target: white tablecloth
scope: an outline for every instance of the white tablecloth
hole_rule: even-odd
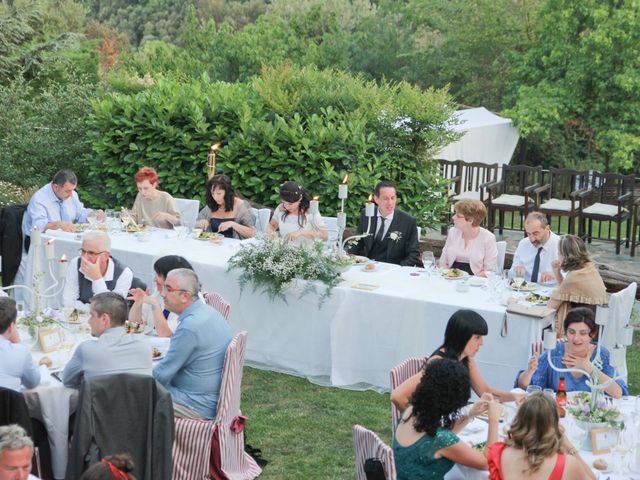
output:
[[[229,320],[235,331],[245,330],[249,332],[246,356],[247,363],[273,370],[298,374],[318,382],[342,387],[388,389],[390,369],[408,356],[427,356],[441,344],[448,319],[459,308],[471,308],[483,316],[488,323],[489,332],[477,357],[483,375],[490,385],[506,389],[511,388],[517,370],[527,365],[530,342],[539,338],[543,323],[526,317],[509,317],[508,333],[503,337],[501,331],[505,318],[505,307],[489,300],[486,290],[475,286],[465,293],[456,292],[456,281],[428,277],[418,269],[385,264],[375,272],[364,272],[357,265],[342,275],[345,279],[320,308],[318,295],[308,294],[299,299],[299,292],[294,289],[287,295],[286,302],[279,300],[271,301],[264,293],[252,291],[250,284],[242,293],[238,284],[239,271],[226,271],[228,259],[241,247],[243,242],[226,238],[221,246],[189,238],[176,238],[174,232],[154,231],[147,241],[139,241],[134,235],[118,234],[112,236],[112,255],[132,269],[135,275],[152,286],[152,263],[161,256],[171,254],[182,255],[191,262],[201,281],[203,290],[219,292],[232,306]],[[70,258],[78,254],[79,237],[56,231],[55,258],[64,253]],[[372,292],[353,288],[357,282],[378,286]],[[33,269],[33,249],[30,250],[28,266]]]

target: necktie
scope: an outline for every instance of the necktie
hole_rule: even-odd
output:
[[[543,249],[543,247],[539,247],[537,252],[536,256],[535,256],[533,268],[531,276],[531,282],[537,282],[540,264],[540,258],[541,252]]]
[[[163,312],[162,312],[165,319],[168,319],[169,313],[170,315],[170,311],[167,309],[163,309]]]
[[[376,235],[375,240],[377,242],[382,242],[383,236],[384,236],[385,222],[385,218],[383,217],[379,217],[380,219],[380,226]]]
[[[69,216],[68,216],[65,208],[64,207],[63,202],[61,199],[59,202],[58,200],[60,212],[60,217],[61,221],[70,221]]]

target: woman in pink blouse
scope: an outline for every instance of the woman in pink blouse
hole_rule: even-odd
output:
[[[457,202],[454,206],[455,213],[453,219],[454,226],[450,230],[439,263],[441,268],[455,268],[465,271],[470,274],[484,277],[487,270],[495,270],[497,263],[497,244],[494,234],[479,226],[487,214],[486,208],[481,201],[468,199]]]

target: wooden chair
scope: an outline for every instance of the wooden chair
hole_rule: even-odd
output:
[[[240,410],[241,387],[247,332],[243,330],[234,337],[227,348],[224,362],[221,386],[215,419],[209,421],[175,418],[175,439],[172,452],[173,464],[172,480],[189,480],[210,478],[249,479],[257,478],[262,471],[253,459],[244,450],[244,439],[243,420]]]
[[[364,468],[366,460],[373,459],[379,460],[382,464],[384,471],[385,480],[396,480],[396,474],[394,458],[392,449],[387,445],[373,432],[359,425],[354,425],[353,430],[355,448],[356,476],[356,480],[367,480],[367,476]]]
[[[409,357],[399,364],[390,370],[390,387],[392,391],[409,378],[420,372],[426,361],[426,357]],[[401,413],[392,402],[391,405],[392,426],[391,430],[394,435]]]
[[[230,315],[231,305],[219,294],[215,292],[209,292],[203,294],[205,301],[205,303],[212,307],[222,314],[226,321],[228,321]]]
[[[631,257],[635,256],[635,251],[637,242],[640,235],[640,222],[639,218],[640,214],[640,198],[636,198],[634,204],[633,214],[632,229],[632,237],[630,255]]]
[[[549,168],[549,182],[535,190],[536,198],[536,210],[546,214],[550,219],[554,216],[558,216],[558,231],[560,231],[561,217],[568,217],[568,233],[573,234],[575,231],[575,220],[578,216],[580,212],[580,194],[588,189],[589,185],[589,173],[586,171],[580,171],[568,169]]]
[[[542,166],[531,167],[520,165],[503,165],[501,181],[494,182],[487,187],[488,195],[487,203],[488,213],[488,230],[493,231],[495,227],[495,215],[497,211],[499,218],[498,223],[499,233],[502,234],[504,227],[505,212],[512,212],[520,217],[521,223],[526,216],[535,206],[534,190],[541,186],[542,174]],[[514,219],[512,217],[511,228],[514,229]]]
[[[608,237],[610,238],[612,222],[616,224],[616,235],[615,240],[616,254],[620,254],[620,246],[626,238],[626,247],[629,247],[631,235],[632,214],[634,205],[633,191],[634,187],[634,176],[611,173],[593,172],[591,187],[579,195],[581,199],[579,217],[579,235],[590,243],[593,237],[593,220],[599,221],[598,236],[600,238],[603,223],[608,223]],[[622,225],[626,220],[626,237],[622,238]]]
[[[489,185],[498,180],[498,163],[488,164],[480,162],[468,162],[460,161],[458,180],[456,184],[456,193],[449,198],[454,203],[460,200],[469,199],[484,201],[486,193],[486,189]]]

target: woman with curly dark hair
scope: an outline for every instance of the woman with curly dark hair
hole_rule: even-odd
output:
[[[100,462],[93,465],[86,470],[79,480],[136,480],[136,477],[131,473],[134,469],[134,462],[129,454],[124,453],[104,457]]]
[[[580,456],[575,448],[560,429],[556,404],[553,398],[541,392],[536,392],[527,398],[520,407],[507,433],[507,440],[503,442],[496,442],[489,446],[487,454],[490,476],[490,480],[532,480],[537,479],[560,480],[583,480],[596,478],[590,468]]]
[[[471,384],[468,370],[458,361],[444,358],[427,364],[421,379],[411,399],[410,405],[404,412],[396,431],[393,443],[393,449],[398,480],[423,479],[442,479],[456,462],[477,469],[487,470],[487,462],[485,456],[472,448],[455,434],[453,430],[462,408],[466,405]],[[489,402],[489,426],[487,446],[497,441],[501,406],[496,402]]]
[[[328,232],[320,213],[310,213],[310,196],[308,191],[295,182],[291,181],[287,181],[281,185],[280,192],[281,204],[276,208],[272,218],[267,228],[267,232],[272,234],[278,230],[280,237],[292,241],[299,241],[305,239],[318,239],[326,241],[328,237]]]
[[[467,368],[471,381],[471,386],[476,394],[484,400],[490,400],[493,395],[499,396],[502,401],[513,401],[518,400],[518,396],[506,391],[500,390],[488,385],[480,373],[475,357],[483,343],[483,337],[488,334],[488,327],[486,321],[476,311],[462,309],[455,312],[450,318],[447,324],[443,344],[434,351],[428,359],[427,364],[443,358],[447,358],[460,362]],[[401,412],[409,405],[409,400],[421,379],[422,371],[408,379],[391,392],[391,400]],[[470,416],[476,416],[482,413],[486,403],[479,402],[469,413]]]
[[[198,226],[207,231],[222,233],[225,237],[242,239],[253,237],[256,233],[256,220],[249,203],[238,196],[227,175],[215,175],[207,182],[206,199],[206,205],[198,214]]]
[[[559,259],[551,263],[558,285],[552,292],[547,306],[557,310],[556,321],[556,330],[564,334],[563,323],[569,310],[574,307],[583,306],[591,306],[607,304],[608,298],[605,285],[595,265],[591,260],[583,240],[579,237],[574,235],[563,235],[559,243]],[[562,271],[566,272],[566,276],[563,276]]]

